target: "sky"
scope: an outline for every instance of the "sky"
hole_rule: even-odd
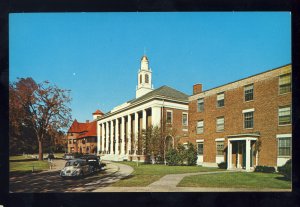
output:
[[[9,82],[15,82],[19,78],[31,77],[38,83],[47,80],[61,88],[71,90],[72,101],[70,105],[72,109],[72,118],[82,122],[92,119],[92,113],[99,109],[104,112],[108,112],[114,107],[134,98],[137,82],[137,75],[143,53],[147,55],[152,72],[152,81],[155,88],[166,85],[190,95],[194,84],[203,83],[203,91],[212,88],[253,75],[287,64],[291,63],[291,17],[290,12],[170,12],[159,13],[153,12],[146,13],[140,12],[124,13],[120,12],[88,13],[12,13],[9,17]]]

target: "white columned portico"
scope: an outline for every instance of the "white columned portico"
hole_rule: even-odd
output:
[[[153,107],[151,107],[151,114],[152,112],[151,118],[152,126],[159,126],[160,128],[161,116],[161,107],[155,106]]]
[[[250,159],[251,153],[251,142],[250,144],[251,140],[250,139],[246,139],[246,171],[250,171],[250,160],[251,158]]]
[[[105,126],[106,125],[105,135],[106,141],[106,154],[108,154],[109,148],[109,137],[110,139],[109,133],[110,135],[109,130],[109,122],[106,122]]]
[[[115,121],[115,141],[116,139],[115,148],[115,154],[118,155],[119,155],[119,122],[118,117]]]
[[[102,145],[100,145],[100,138],[101,140],[100,135],[101,135],[100,132],[101,132],[100,129],[101,128],[100,123],[99,125],[97,121],[97,152],[96,152],[98,155],[100,150],[101,152],[100,146],[102,146],[103,144],[102,142]]]
[[[147,127],[146,128],[147,118],[147,114],[145,108],[143,111],[142,124],[142,129],[146,129]]]
[[[138,119],[138,114],[139,113],[135,112],[135,119],[134,134],[134,155],[138,154],[137,153],[138,147],[138,123],[139,117]]]
[[[101,148],[102,154],[104,152],[105,148],[104,149],[105,145],[104,146],[105,141],[104,139],[105,139],[104,135],[105,137],[104,130],[105,130],[104,123],[102,123],[101,126],[101,132],[102,136],[101,139],[102,137],[101,141],[102,143]]]
[[[128,141],[127,146],[127,150],[126,154],[128,154],[128,156],[131,152],[131,128],[132,128],[131,124],[132,124],[131,116],[129,113],[128,118],[128,125],[127,129],[128,127],[127,134],[127,139]]]
[[[228,143],[227,147],[228,145],[227,149],[228,147],[227,158],[227,169],[231,169],[232,167],[232,144],[228,138]]]
[[[110,154],[113,154],[113,145],[114,141],[113,132],[114,127],[113,126],[113,120],[111,120],[110,123],[110,128],[111,126],[110,131]]]
[[[124,155],[125,153],[125,132],[124,134],[125,126],[125,119],[123,116],[121,119],[121,155]]]

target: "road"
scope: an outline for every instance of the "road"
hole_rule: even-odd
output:
[[[114,164],[107,162],[106,169],[92,175],[87,176],[81,179],[62,179],[59,175],[59,171],[64,165],[65,161],[61,160],[55,160],[55,167],[54,169],[38,173],[33,173],[22,175],[14,176],[10,176],[10,184],[9,188],[11,193],[28,192],[32,193],[45,192],[91,192],[97,189],[105,187],[129,175],[133,170],[131,167],[125,169],[125,173],[119,170],[123,165],[118,164]]]

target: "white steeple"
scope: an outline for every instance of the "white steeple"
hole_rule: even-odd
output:
[[[140,97],[153,90],[152,83],[152,72],[150,68],[149,67],[149,63],[148,59],[146,55],[143,55],[142,59],[141,57],[141,66],[138,72],[138,83],[136,91],[136,98]]]

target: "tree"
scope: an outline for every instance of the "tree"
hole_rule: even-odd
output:
[[[22,78],[10,85],[10,96],[12,96],[12,103],[14,104],[13,108],[17,110],[16,111],[17,115],[12,114],[10,122],[11,122],[12,126],[17,127],[21,125],[25,125],[32,129],[38,143],[39,155],[39,160],[43,160],[43,142],[47,134],[50,134],[50,130],[56,130],[68,127],[70,123],[71,119],[71,110],[68,106],[71,100],[69,95],[71,91],[58,88],[56,85],[51,85],[47,80],[41,83],[37,83],[31,78]],[[20,114],[21,118],[21,124],[18,120]]]

